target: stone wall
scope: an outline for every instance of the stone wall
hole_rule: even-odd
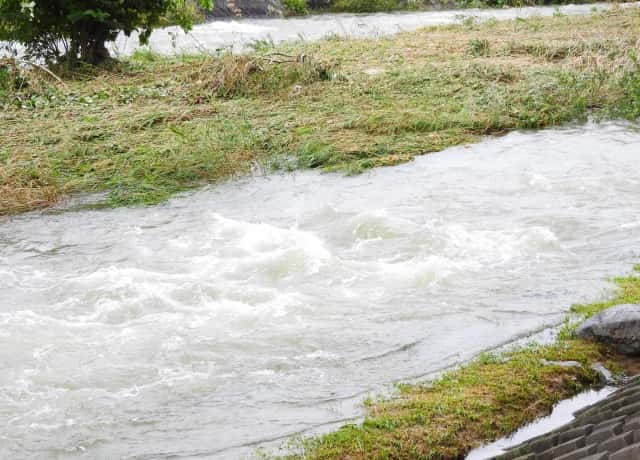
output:
[[[625,386],[612,393],[608,398],[578,411],[574,414],[576,418],[568,424],[552,432],[530,440],[493,459],[494,460],[640,460],[640,377],[635,377]]]

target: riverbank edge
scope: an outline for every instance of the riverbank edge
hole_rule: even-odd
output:
[[[554,405],[581,392],[602,385],[601,377],[591,366],[596,363],[601,363],[618,375],[638,373],[638,361],[624,356],[603,345],[575,338],[575,328],[583,321],[599,312],[618,304],[640,303],[640,265],[636,265],[630,275],[613,279],[618,289],[609,300],[583,305],[574,305],[567,316],[555,342],[543,345],[537,344],[518,346],[502,351],[484,353],[470,363],[446,372],[434,380],[416,384],[398,384],[396,395],[373,401],[369,399],[364,401],[367,413],[362,424],[348,424],[333,432],[318,436],[294,439],[288,444],[297,453],[284,458],[290,459],[358,459],[387,458],[408,460],[417,458],[447,460],[460,459],[473,449],[512,433],[522,426],[550,413]],[[576,361],[580,366],[564,366],[559,363],[565,361]]]
[[[106,69],[87,69],[58,81],[37,67],[24,74],[7,64],[7,90],[0,93],[0,216],[48,207],[71,195],[105,192],[104,207],[157,204],[180,192],[257,171],[292,171],[306,168],[354,175],[375,167],[396,165],[422,155],[517,130],[560,126],[574,121],[623,119],[636,120],[640,114],[640,62],[635,56],[640,30],[640,9],[633,7],[575,16],[532,17],[514,20],[477,22],[469,17],[454,25],[437,26],[391,36],[362,39],[331,37],[321,41],[281,45],[258,43],[253,54],[234,54],[162,57],[143,51]]]
[[[420,1],[404,0],[336,0],[333,5],[322,7],[313,7],[308,9],[308,14],[345,13],[351,13],[355,14],[364,13],[395,12],[436,11],[459,11],[463,14],[466,10],[481,9],[496,9],[541,6],[556,6],[601,3],[603,0],[560,0],[553,2],[547,2],[543,0],[524,1],[514,0],[427,0]],[[604,0],[604,3],[626,3],[634,0]],[[295,10],[290,10],[290,15],[297,16],[301,14]],[[285,15],[287,10],[285,6]]]
[[[559,0],[552,2],[537,0],[522,1],[518,0],[332,0],[262,0],[255,2],[246,2],[234,0],[224,0],[216,3],[214,10],[209,12],[203,11],[192,13],[197,22],[205,22],[218,19],[243,18],[299,17],[332,13],[350,13],[354,14],[369,13],[444,11],[459,11],[463,13],[470,9],[495,9],[519,7],[544,6],[558,6],[575,4],[610,3],[626,3],[634,0]]]

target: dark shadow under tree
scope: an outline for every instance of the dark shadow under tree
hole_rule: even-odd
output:
[[[66,63],[72,66],[82,63],[94,65],[102,64],[110,57],[106,45],[109,41],[113,41],[121,31],[127,35],[138,30],[141,43],[146,43],[153,29],[159,25],[164,15],[169,14],[176,20],[177,24],[186,29],[191,27],[189,15],[185,14],[185,0],[0,0],[0,41],[18,42],[24,46],[26,56],[31,59],[39,59],[49,63]],[[212,8],[214,0],[196,0],[204,8]]]

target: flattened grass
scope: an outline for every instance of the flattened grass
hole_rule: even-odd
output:
[[[524,424],[549,413],[555,403],[598,383],[598,377],[589,366],[595,362],[603,362],[611,369],[623,370],[626,364],[624,359],[602,346],[563,335],[555,344],[544,346],[530,346],[499,354],[486,354],[470,364],[450,372],[428,385],[399,385],[399,394],[388,399],[368,404],[368,414],[362,425],[347,425],[332,433],[302,441],[303,454],[290,457],[318,460],[341,459],[437,459],[450,460],[463,458],[474,447],[511,433]],[[574,311],[586,316],[620,303],[640,302],[640,267],[636,267],[636,274],[615,280],[620,289],[615,297],[609,301],[574,307]],[[544,364],[542,360],[553,361],[578,361],[582,367],[566,367]]]
[[[640,11],[632,8],[578,17],[535,18],[478,24],[468,21],[456,26],[436,27],[390,37],[362,40],[333,38],[315,43],[289,45],[248,56],[184,56],[172,59],[141,53],[111,69],[96,70],[67,80],[62,86],[36,70],[15,88],[4,85],[0,95],[0,216],[48,205],[68,193],[107,192],[108,205],[154,204],[181,190],[245,173],[257,162],[265,168],[311,168],[352,173],[411,160],[414,156],[477,140],[484,135],[505,133],[513,129],[542,128],[589,117],[636,119],[640,114]]]

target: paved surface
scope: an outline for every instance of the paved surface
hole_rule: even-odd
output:
[[[549,433],[528,441],[495,458],[497,460],[640,460],[640,377],[635,377],[625,385],[600,402],[577,411],[573,416],[577,417],[570,423]]]

